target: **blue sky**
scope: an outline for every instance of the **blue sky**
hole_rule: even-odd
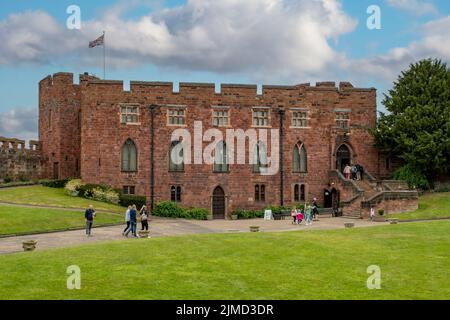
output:
[[[253,83],[260,84],[291,84],[320,81],[350,81],[361,87],[376,87],[379,91],[379,110],[384,110],[380,102],[382,93],[389,89],[399,72],[411,63],[424,58],[436,57],[450,63],[450,0],[224,0],[157,0],[153,1],[141,0],[116,1],[52,0],[33,1],[15,0],[2,3],[0,12],[0,135],[28,139],[37,137],[37,110],[38,98],[37,85],[40,79],[53,72],[68,71],[77,74],[87,71],[102,76],[101,48],[88,49],[86,44],[106,30],[108,65],[107,78],[125,80],[159,80],[177,82]],[[74,4],[81,8],[81,30],[66,29],[67,7]],[[381,30],[369,30],[366,25],[367,9],[371,5],[378,5],[381,10]]]

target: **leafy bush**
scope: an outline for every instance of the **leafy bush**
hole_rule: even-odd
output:
[[[71,179],[61,179],[59,180],[45,180],[41,182],[42,185],[47,187],[54,188],[64,188],[65,186]]]
[[[8,176],[4,178],[3,181],[5,184],[11,183],[12,182],[12,178]]]
[[[186,211],[186,215],[189,217],[186,219],[204,220],[208,220],[209,211],[207,209],[201,208],[194,208]]]
[[[444,184],[440,183],[436,186],[435,187],[434,192],[441,192],[439,193],[446,192],[450,192],[450,185],[448,184]]]
[[[400,168],[394,172],[394,178],[397,180],[405,180],[408,184],[409,188],[414,189],[418,188],[425,190],[429,190],[431,186],[425,175],[424,175],[418,170],[411,166],[407,165]]]
[[[153,215],[162,217],[177,218],[188,219],[203,220],[207,220],[209,215],[209,210],[202,208],[194,208],[188,209],[184,208],[173,202],[169,201],[164,201],[156,204],[156,205],[153,211]]]
[[[247,210],[237,209],[232,212],[233,215],[237,215],[238,219],[248,219],[263,218],[264,216],[264,211],[262,210]]]
[[[92,199],[98,201],[114,204],[119,204],[119,195],[115,191],[111,189],[105,190],[101,188],[94,188],[92,191]]]
[[[96,184],[81,184],[77,189],[78,192],[80,197],[89,198],[87,199],[93,198],[94,194],[94,189],[99,189],[105,192],[113,189],[110,187],[106,185]]]
[[[177,204],[173,202],[168,201],[165,201],[157,203],[152,213],[153,215],[163,217],[178,218],[182,218],[186,216],[186,209],[183,208]]]
[[[65,193],[69,195],[75,197],[79,196],[79,190],[81,186],[86,185],[79,179],[75,179],[70,181],[65,185]]]
[[[19,174],[18,181],[22,182],[26,182],[30,180],[24,175],[22,173],[20,176]]]
[[[146,197],[144,196],[131,195],[119,194],[119,204],[122,206],[127,207],[131,205],[137,205],[135,206],[139,209],[143,207],[142,206],[146,205]]]
[[[378,214],[381,216],[383,216],[385,212],[384,209],[380,209],[379,211],[378,209]]]

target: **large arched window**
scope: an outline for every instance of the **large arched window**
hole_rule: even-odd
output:
[[[222,141],[217,144],[215,151],[214,172],[228,172],[229,170],[228,158],[227,151],[226,143]]]
[[[253,159],[253,172],[258,173],[264,172],[266,171],[268,166],[267,155],[267,149],[265,143],[261,141],[259,141],[255,146],[254,150]]]
[[[128,139],[124,144],[122,148],[122,171],[127,172],[136,172],[137,170],[137,149],[135,143],[130,139]]]
[[[293,155],[293,172],[296,173],[306,173],[307,171],[307,154],[305,146],[301,143],[297,143],[294,148]]]
[[[171,144],[169,154],[169,169],[170,171],[179,172],[183,172],[184,170],[184,150],[179,147],[183,147],[180,141],[173,141]]]

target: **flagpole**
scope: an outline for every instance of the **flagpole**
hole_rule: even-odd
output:
[[[104,39],[103,44],[103,54],[104,62],[103,60],[104,76],[104,80],[106,80],[106,46],[105,31],[103,31],[103,38],[104,36],[103,41]]]

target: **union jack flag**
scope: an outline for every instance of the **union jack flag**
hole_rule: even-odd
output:
[[[89,48],[93,48],[97,46],[104,45],[104,35],[105,37],[104,33],[103,35],[96,39],[96,40],[89,42]]]

